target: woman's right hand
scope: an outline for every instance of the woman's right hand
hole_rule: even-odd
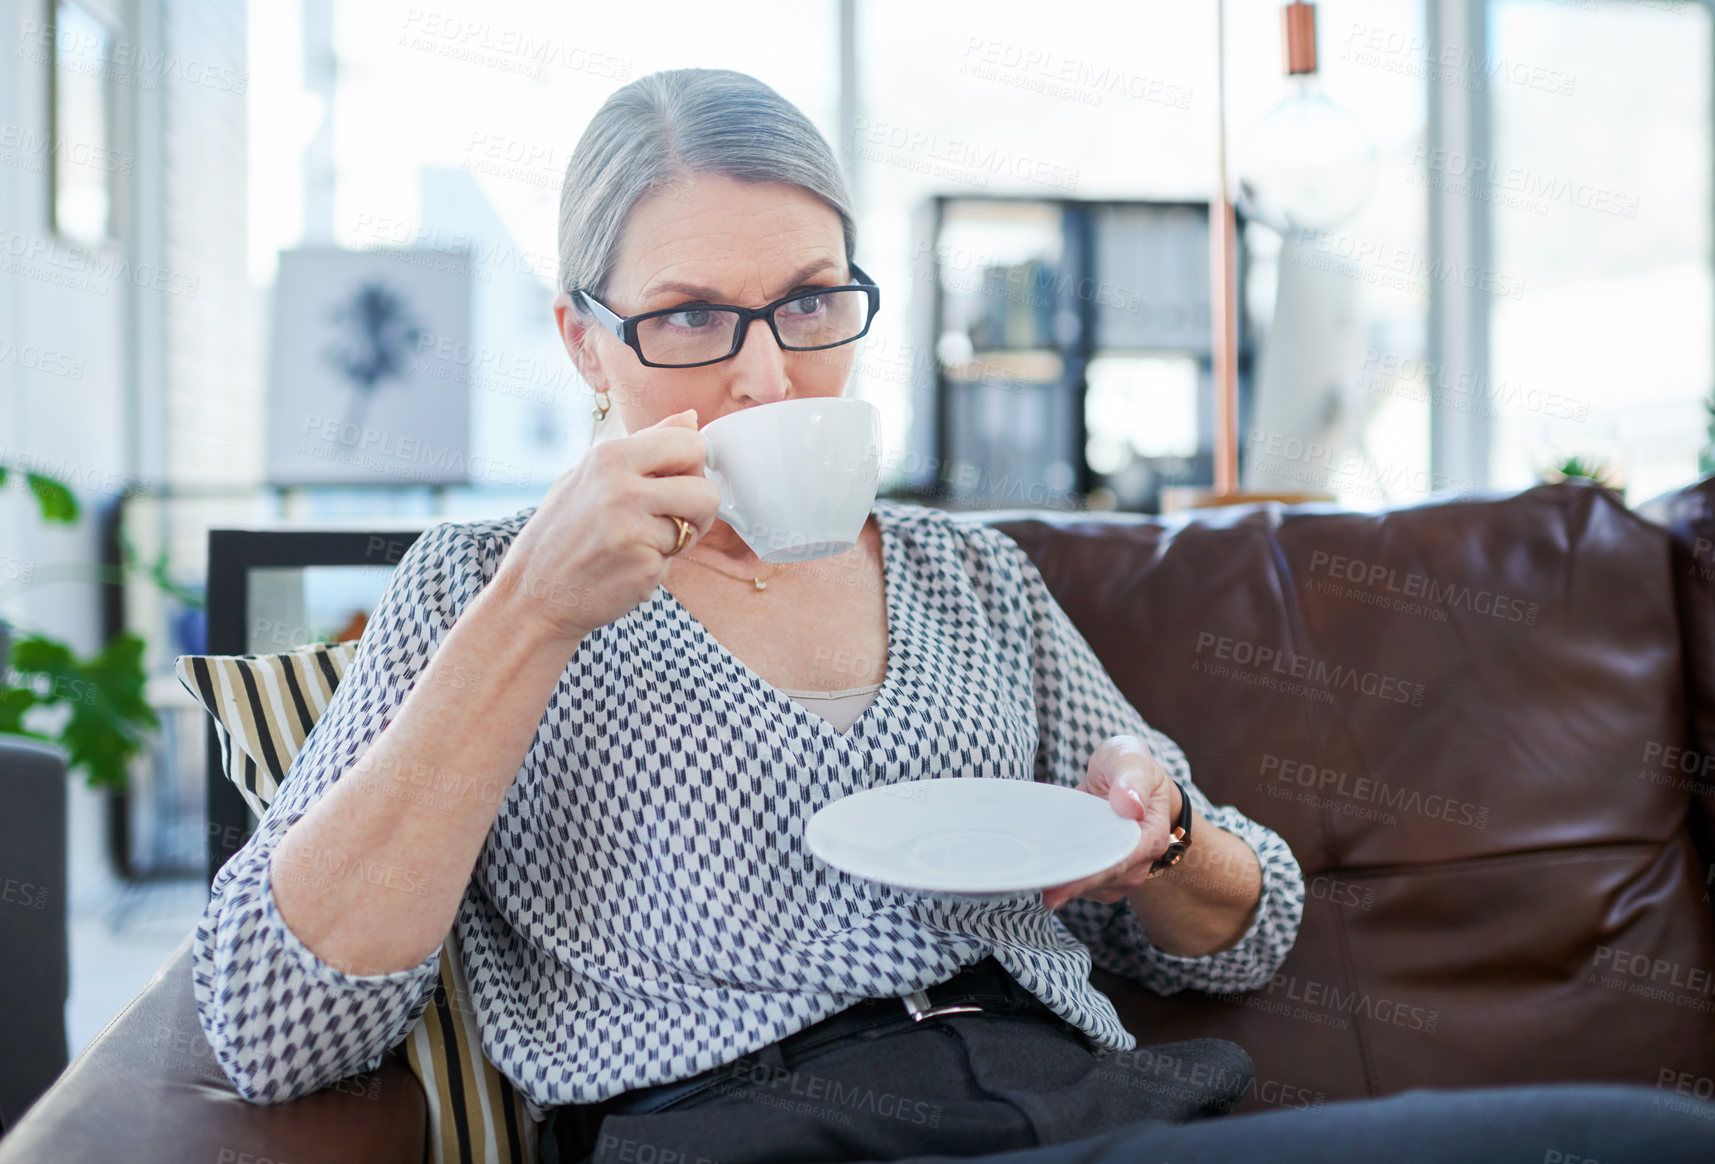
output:
[[[599,443],[557,479],[507,551],[491,584],[509,603],[539,622],[551,638],[573,646],[594,629],[617,619],[648,598],[668,574],[671,553],[680,535],[673,514],[695,526],[685,550],[707,533],[721,504],[719,490],[703,473],[706,444],[698,428],[695,409],[689,409],[622,438]]]

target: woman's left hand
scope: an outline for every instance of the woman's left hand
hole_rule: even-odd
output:
[[[1180,791],[1143,741],[1132,735],[1116,735],[1096,751],[1090,761],[1086,777],[1077,789],[1106,799],[1115,813],[1141,823],[1141,838],[1131,854],[1121,862],[1098,874],[1044,890],[1044,904],[1051,912],[1073,898],[1084,897],[1105,903],[1117,902],[1147,878],[1152,864],[1166,852],[1182,807]]]

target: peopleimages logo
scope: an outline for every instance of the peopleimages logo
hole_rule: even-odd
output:
[[[105,294],[115,283],[123,281],[145,290],[155,290],[189,299],[196,298],[201,281],[163,267],[149,264],[135,264],[118,253],[94,252],[65,247],[47,237],[0,230],[0,259],[6,259],[6,272],[26,277],[47,277],[56,273],[66,277],[85,276],[89,279],[65,284],[96,294]]]
[[[944,286],[1008,302],[1046,308],[1070,299],[1096,303],[1116,311],[1133,312],[1145,310],[1143,290],[1087,276],[1075,279],[1069,271],[1011,261],[998,252],[924,241],[919,243],[912,264],[926,277],[931,269]],[[1170,328],[1178,325],[1178,317],[1156,323]],[[970,277],[961,283],[960,275]]]
[[[1639,779],[1686,792],[1694,796],[1715,795],[1715,754],[1708,754],[1677,746],[1665,745],[1657,741],[1646,742],[1643,755],[1645,767],[1638,773]]]
[[[1575,207],[1632,219],[1638,216],[1639,199],[1601,187],[1597,187],[1517,166],[1500,169],[1483,157],[1419,145],[1412,158],[1413,166],[1422,166],[1427,174],[1437,177],[1446,176],[1467,183],[1470,189],[1483,192],[1498,190],[1540,201],[1545,212],[1547,201],[1561,201]]]
[[[1682,1095],[1692,1096],[1701,1100],[1715,1100],[1715,1078],[1694,1075],[1690,1072],[1682,1071],[1669,1067],[1664,1067],[1659,1070],[1657,1088],[1671,1089]]]
[[[59,70],[99,77],[116,83],[153,92],[160,77],[244,96],[248,91],[249,74],[225,65],[209,63],[122,40],[102,41],[88,33],[53,27],[31,18],[20,22],[19,47],[14,54],[35,64],[51,63]]]
[[[282,865],[307,871],[309,877],[334,885],[355,876],[367,883],[418,896],[428,896],[432,875],[414,870],[406,869],[381,861],[369,861],[347,854],[328,854],[312,844],[307,853],[298,851],[297,855],[281,854]]]
[[[1100,1072],[1123,1085],[1160,1094],[1180,1096],[1207,1096],[1211,1090],[1230,1093],[1241,1088],[1262,1103],[1305,1110],[1319,1110],[1326,1102],[1326,1093],[1270,1079],[1259,1079],[1248,1070],[1241,1074],[1205,1063],[1166,1054],[1157,1048],[1141,1047],[1131,1051],[1104,1052],[1099,1055]]]
[[[9,364],[28,370],[80,381],[84,376],[86,361],[84,357],[77,357],[30,345],[20,346],[10,340],[0,341],[0,363]]]
[[[1715,975],[1705,968],[1694,967],[1602,944],[1598,946],[1585,983],[1706,1014],[1715,1013]]]
[[[1056,162],[1014,152],[1005,147],[963,138],[950,138],[933,131],[860,117],[854,120],[853,139],[858,143],[860,156],[867,160],[985,184],[988,176],[1001,176],[1068,190],[1077,188],[1079,171]],[[947,163],[949,170],[933,166],[937,162]]]
[[[1697,578],[1703,581],[1715,581],[1715,541],[1704,537],[1697,537],[1694,542],[1693,557],[1697,560],[1687,565],[1686,576]]]
[[[1457,44],[1430,40],[1420,33],[1408,33],[1354,21],[1343,42],[1341,59],[1420,77],[1429,76],[1439,82],[1481,91],[1490,79],[1558,95],[1572,95],[1576,87],[1577,75],[1487,53],[1479,55],[1471,49]]]
[[[528,487],[531,475],[525,467],[476,454],[467,456],[465,449],[449,446],[436,446],[431,440],[307,413],[297,447],[298,453],[403,477],[442,480],[465,476],[487,482]]]
[[[1365,281],[1425,295],[1429,294],[1431,283],[1454,284],[1500,297],[1523,300],[1527,281],[1522,277],[1455,261],[1396,246],[1384,240],[1363,238],[1345,234],[1323,233],[1314,239],[1310,248],[1294,252],[1294,261],[1313,269],[1329,270],[1358,277]],[[1354,265],[1355,270],[1341,270],[1326,259],[1342,260]],[[1319,262],[1315,255],[1327,256]]]
[[[942,1105],[912,1099],[855,1085],[847,1085],[836,1079],[779,1067],[754,1059],[740,1058],[731,1065],[727,1081],[721,1085],[723,1091],[730,1092],[747,1084],[759,1091],[749,1096],[754,1100],[768,1093],[783,1093],[779,1098],[794,1097],[809,1104],[827,1104],[826,1112],[849,1117],[850,1112],[867,1112],[872,1115],[933,1128],[941,1126]]]
[[[1428,401],[1450,410],[1494,417],[1504,408],[1582,422],[1588,418],[1590,401],[1509,381],[1491,382],[1489,377],[1446,364],[1366,348],[1359,370],[1370,391],[1402,398]]]
[[[1490,809],[1435,793],[1426,795],[1420,790],[1394,786],[1373,777],[1352,777],[1346,772],[1268,754],[1262,757],[1258,775],[1266,780],[1304,791],[1301,802],[1368,819],[1378,819],[1390,825],[1398,823],[1397,812],[1405,812],[1481,829],[1486,827]],[[1372,814],[1354,809],[1351,805],[1376,805],[1393,812]],[[1273,795],[1277,791],[1264,785],[1264,790]]]
[[[1197,634],[1195,651],[1200,656],[1207,652],[1215,660],[1227,661],[1242,667],[1265,671],[1329,688],[1343,689],[1393,702],[1421,706],[1426,686],[1373,672],[1365,671],[1294,652],[1202,631]],[[1211,666],[1210,673],[1225,674],[1225,667],[1217,671]],[[1193,669],[1200,670],[1205,666],[1200,659]]]
[[[36,910],[43,910],[48,902],[48,888],[29,882],[23,882],[12,879],[7,879],[0,883],[0,902]]]
[[[1385,565],[1317,550],[1311,555],[1310,574],[1325,573],[1331,580],[1348,582],[1363,587],[1369,592],[1415,600],[1448,609],[1461,609],[1500,620],[1534,626],[1539,612],[1539,604],[1488,590],[1474,589],[1467,585],[1439,582],[1426,575],[1397,569]]]
[[[1375,898],[1375,889],[1357,883],[1324,876],[1315,876],[1306,885],[1308,895],[1313,899],[1327,901],[1332,904],[1367,911],[1372,909]]]
[[[1347,990],[1310,979],[1276,973],[1265,990],[1267,996],[1333,1014],[1356,1015],[1382,1023],[1431,1034],[1435,1033],[1439,1019],[1439,1011],[1372,996],[1363,991]],[[1240,995],[1228,998],[1244,998]]]
[[[958,73],[1093,105],[1101,105],[1103,94],[1116,94],[1186,110],[1192,99],[1193,89],[1136,73],[1120,64],[1064,57],[1052,51],[974,35],[969,38]]]
[[[1402,462],[1375,462],[1364,452],[1332,443],[1309,441],[1277,432],[1251,430],[1245,444],[1250,463],[1267,472],[1285,475],[1316,486],[1365,495],[1377,500],[1386,500],[1391,489],[1423,494],[1450,490],[1464,495],[1476,491],[1471,481],[1421,469]]]
[[[0,159],[0,165],[9,165],[39,173],[43,159],[64,159],[74,165],[111,173],[131,175],[135,167],[135,155],[127,151],[82,141],[53,138],[47,133],[15,123],[0,124]]]

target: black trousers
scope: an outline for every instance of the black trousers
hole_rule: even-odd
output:
[[[722,1083],[650,1114],[605,1114],[591,1135],[553,1109],[542,1130],[542,1164],[810,1164],[891,1161],[932,1164],[977,1158],[1021,1164],[1224,1164],[1237,1160],[1313,1164],[1334,1160],[1387,1160],[1391,1164],[1516,1161],[1520,1164],[1715,1161],[1715,1104],[1639,1086],[1584,1085],[1413,1091],[1385,1098],[1227,1116],[1253,1083],[1250,1061],[1240,1048],[1221,1040],[1191,1040],[1100,1058],[1078,1033],[1033,1013],[950,1015],[838,1041],[790,1062],[774,1046],[733,1065]]]
[[[1101,1059],[1079,1031],[1034,1009],[1012,1013],[952,1014],[912,1023],[898,1002],[887,1000],[901,1019],[801,1054],[777,1044],[724,1067],[710,1087],[652,1114],[601,1114],[599,1121],[567,1119],[576,1109],[554,1109],[543,1129],[543,1164],[646,1164],[810,1164],[817,1161],[893,1160],[933,1151],[960,1156],[1066,1141],[1148,1120],[1178,1122],[1226,1113],[1242,1099],[1253,1077],[1250,1059],[1238,1046],[1219,1039],[1194,1040]]]

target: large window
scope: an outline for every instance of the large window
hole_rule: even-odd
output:
[[[113,80],[125,74],[113,65],[115,33],[91,7],[71,0],[58,0],[53,9],[52,130],[51,162],[52,194],[51,211],[54,227],[61,237],[91,248],[114,238],[114,198],[119,171],[130,172],[130,159],[115,148]]]
[[[859,6],[860,107],[854,138],[867,269],[902,294],[924,299],[930,264],[912,263],[929,238],[918,217],[934,196],[1206,202],[1216,184],[1216,24],[1213,3],[1141,5],[1116,1],[1080,4],[1077,21],[1045,21],[1036,6],[975,3]],[[1274,392],[1274,408],[1258,397],[1246,423],[1265,422],[1291,448],[1333,440],[1355,455],[1336,462],[1381,465],[1391,487],[1379,495],[1374,471],[1329,477],[1321,464],[1281,465],[1280,488],[1323,486],[1353,502],[1417,500],[1428,457],[1428,405],[1380,369],[1421,366],[1429,290],[1421,279],[1402,285],[1384,267],[1395,256],[1421,257],[1425,249],[1425,190],[1408,172],[1424,138],[1423,0],[1325,0],[1317,5],[1324,79],[1329,96],[1358,116],[1380,157],[1373,189],[1358,213],[1318,246],[1283,252],[1279,236],[1260,226],[1246,231],[1247,339],[1265,344],[1280,293],[1331,292],[1337,304],[1322,315],[1339,321],[1336,352],[1320,341],[1309,348],[1322,359],[1260,366],[1257,392]],[[1156,483],[1177,479],[1180,467],[1208,482],[1210,466],[1193,460],[1210,411],[1208,384],[1181,355],[1124,359],[1116,353],[1089,366],[1086,454],[1110,502],[1153,504]],[[1227,0],[1226,54],[1229,149],[1236,173],[1250,130],[1284,97],[1278,0]],[[864,387],[901,426],[919,423],[908,376],[874,376]],[[909,315],[880,315],[870,341],[881,351],[923,356],[909,343]],[[1171,300],[1187,281],[1187,271],[1168,263],[1150,263],[1142,293]],[[1206,259],[1191,273],[1206,284]],[[1372,39],[1389,51],[1364,51]]]
[[[1274,488],[1327,488],[1349,505],[1401,504],[1483,481],[1440,482],[1429,472],[1434,409],[1480,409],[1480,424],[1443,432],[1447,447],[1488,434],[1488,487],[1517,489],[1571,456],[1608,463],[1637,499],[1693,478],[1712,379],[1710,10],[1692,0],[1439,0],[1488,12],[1488,44],[1433,44],[1423,0],[1322,0],[1317,6],[1322,80],[1331,99],[1356,114],[1377,150],[1373,187],[1356,215],[1323,234],[1289,243],[1260,225],[1245,232],[1247,337],[1256,344],[1242,447],[1324,449],[1317,464],[1275,460]],[[851,165],[862,263],[884,286],[884,304],[856,365],[855,391],[879,403],[896,476],[909,467],[925,376],[959,355],[916,342],[936,289],[924,213],[937,199],[1204,201],[1215,185],[1215,7],[1089,0],[1074,21],[1044,20],[1039,6],[956,0],[931,5],[858,2],[851,43],[841,46],[840,7],[767,3],[740,20],[682,7],[671,21],[639,21],[630,10],[529,5],[502,13],[460,0],[431,8],[336,4],[336,76],[325,103],[296,64],[277,79],[259,63],[256,88],[292,161],[255,184],[256,277],[268,281],[274,247],[299,244],[302,224],[324,222],[344,247],[469,244],[489,272],[484,345],[548,370],[529,383],[492,375],[474,396],[472,427],[484,455],[530,463],[541,487],[587,440],[588,399],[545,330],[560,177],[569,151],[600,102],[627,80],[667,67],[731,67],[755,74],[802,107]],[[1490,223],[1479,267],[1505,286],[1487,302],[1486,377],[1448,391],[1446,352],[1431,351],[1430,298],[1448,256],[1431,252],[1430,195],[1480,200]],[[1179,457],[1192,410],[1185,367],[1091,366],[1086,452],[1117,474],[1133,459]],[[1279,0],[1226,0],[1226,81],[1230,162],[1241,173],[1250,131],[1281,97]],[[1429,96],[1465,84],[1480,87],[1489,139],[1463,152],[1429,139]],[[298,3],[257,10],[258,40],[300,52]],[[320,194],[307,182],[325,134],[332,184]]]
[[[1569,4],[1538,0],[1490,0],[1492,59],[1531,64],[1490,84],[1492,158],[1473,190],[1489,201],[1494,265],[1523,282],[1520,295],[1496,298],[1492,306],[1491,467],[1495,487],[1520,487],[1569,456],[1605,463],[1635,503],[1695,479],[1711,383],[1711,132],[1710,12],[1702,4],[1671,0]]]

